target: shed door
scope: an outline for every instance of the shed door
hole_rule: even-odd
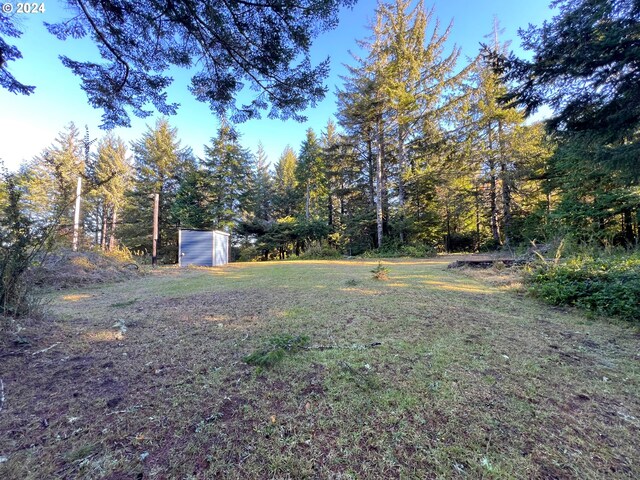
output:
[[[215,243],[215,261],[214,265],[224,265],[228,263],[228,248],[229,236],[226,235],[216,234]]]
[[[213,266],[213,250],[212,246],[213,238],[213,232],[183,230],[181,233],[181,266],[193,265],[200,266]]]

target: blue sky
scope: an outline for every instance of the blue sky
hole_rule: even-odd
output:
[[[0,89],[0,157],[10,169],[15,169],[21,161],[32,158],[53,142],[59,131],[72,121],[83,130],[86,123],[93,139],[105,133],[99,129],[101,112],[88,106],[78,78],[61,65],[58,55],[64,54],[76,59],[97,59],[97,50],[89,39],[60,41],[47,32],[42,21],[53,22],[69,16],[60,0],[45,0],[46,13],[16,16],[25,34],[14,42],[22,51],[24,58],[8,65],[12,72],[21,82],[37,86],[36,92],[30,96],[19,96]],[[244,146],[255,152],[258,142],[262,141],[270,161],[275,162],[286,145],[290,145],[297,151],[309,126],[319,133],[335,112],[335,88],[341,84],[339,76],[347,73],[343,63],[352,63],[348,50],[357,51],[356,40],[369,36],[368,26],[374,17],[376,0],[360,0],[354,8],[341,10],[339,27],[317,38],[310,54],[315,65],[330,55],[331,61],[331,73],[326,83],[329,88],[328,96],[315,108],[304,112],[309,121],[303,123],[265,119],[251,121],[238,126]],[[498,18],[504,31],[501,40],[511,42],[511,48],[522,55],[516,30],[530,23],[538,25],[552,16],[548,0],[437,0],[426,5],[435,7],[435,14],[443,30],[453,19],[453,27],[449,38],[450,48],[454,43],[462,48],[461,61],[477,54],[479,44],[492,29],[494,15]],[[169,118],[170,123],[177,128],[182,144],[191,147],[196,155],[202,155],[203,147],[216,132],[218,122],[207,106],[194,100],[188,92],[189,75],[185,72],[172,72],[174,83],[169,90],[169,100],[181,103],[178,114]],[[132,128],[117,128],[115,132],[127,141],[135,140],[156,120],[155,116],[142,119],[132,117]]]

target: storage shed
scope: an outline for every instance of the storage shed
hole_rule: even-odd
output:
[[[209,231],[201,230],[179,229],[179,266],[186,266],[192,265],[197,266],[218,266],[227,264],[229,260],[229,234],[225,232],[213,230]]]

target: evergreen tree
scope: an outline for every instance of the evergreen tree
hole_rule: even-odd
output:
[[[85,160],[79,130],[72,122],[58,136],[52,146],[48,147],[31,161],[22,167],[22,175],[26,190],[25,201],[34,220],[40,225],[55,223],[59,225],[58,234],[67,236],[73,228],[74,203],[78,178],[85,176]]]
[[[459,48],[454,48],[448,55],[444,56],[444,45],[450,33],[451,25],[440,35],[437,23],[427,43],[426,35],[432,24],[433,10],[426,12],[422,0],[410,11],[410,0],[396,0],[395,4],[380,4],[378,14],[381,18],[375,30],[378,61],[383,62],[382,83],[385,105],[391,112],[391,129],[394,139],[392,143],[396,162],[394,174],[397,198],[400,242],[404,244],[404,224],[406,195],[405,183],[411,175],[410,165],[416,166],[416,162],[410,159],[410,146],[413,141],[420,140],[421,132],[431,133],[442,128],[444,117],[458,99],[453,93],[466,73],[466,69],[456,75],[452,75],[459,55]],[[427,142],[434,139],[426,138]]]
[[[205,146],[205,157],[202,163],[207,175],[207,192],[210,198],[208,210],[213,226],[218,229],[232,230],[238,222],[247,218],[253,210],[251,195],[254,187],[253,159],[251,153],[240,145],[238,133],[225,121],[222,122],[217,135],[212,141],[212,146]]]
[[[133,187],[129,194],[126,210],[124,213],[123,240],[128,247],[149,252],[152,246],[153,208],[153,195],[157,193],[160,197],[158,254],[166,261],[175,262],[177,258],[177,226],[180,220],[172,215],[172,208],[179,185],[184,176],[194,165],[190,149],[181,147],[180,142],[177,137],[177,130],[171,127],[166,119],[159,119],[154,128],[148,127],[142,138],[132,144],[134,159],[134,178]]]
[[[488,218],[487,222],[494,245],[510,246],[516,237],[522,241],[522,232],[514,230],[514,215],[522,215],[524,202],[536,203],[536,198],[523,199],[519,191],[532,193],[537,190],[532,184],[536,182],[531,175],[535,165],[544,160],[547,150],[542,129],[525,127],[524,111],[509,104],[505,104],[502,100],[507,93],[507,86],[500,74],[500,63],[496,61],[506,51],[507,45],[499,42],[499,28],[495,20],[490,45],[483,45],[480,57],[474,64],[474,75],[475,87],[471,95],[471,105],[469,113],[473,119],[473,130],[470,135],[472,145],[469,149],[469,154],[475,163],[477,198],[478,217]],[[480,221],[477,221],[476,232],[479,238]]]
[[[340,157],[338,148],[339,138],[335,123],[330,119],[327,123],[324,131],[321,136],[321,148],[322,162],[325,168],[324,173],[325,180],[327,187],[327,222],[329,226],[333,226],[336,222],[335,220],[337,195],[340,184],[339,180],[341,168],[340,163]]]
[[[269,170],[268,159],[261,141],[257,149],[254,174],[255,180],[253,196],[254,195],[253,201],[254,209],[253,215],[255,220],[262,221],[269,221],[273,214],[273,180]]]
[[[306,133],[306,137],[301,146],[300,152],[296,169],[296,174],[297,182],[304,191],[305,214],[305,218],[307,222],[314,218],[320,218],[325,221],[327,220],[326,210],[327,200],[326,174],[322,150],[315,133],[312,129],[308,129]]]
[[[126,192],[130,189],[132,172],[124,141],[109,132],[98,144],[93,166],[96,189],[92,190],[89,198],[93,203],[92,207],[96,213],[95,224],[100,227],[100,244],[103,250],[116,248],[116,232],[119,216],[124,208]]]
[[[516,80],[519,84],[508,96],[527,107],[529,113],[544,104],[549,104],[556,114],[548,123],[552,129],[563,134],[579,134],[578,139],[597,139],[599,146],[593,150],[594,143],[590,141],[592,159],[616,168],[637,181],[640,177],[638,162],[640,155],[640,45],[637,40],[640,20],[640,4],[635,0],[559,0],[553,3],[559,10],[559,14],[539,27],[530,25],[528,29],[520,31],[524,48],[533,52],[533,59],[529,61],[522,60],[511,54],[504,64],[508,79]]]
[[[203,167],[194,165],[193,167],[187,169],[176,193],[175,201],[172,206],[172,217],[178,219],[181,227],[189,229],[212,229],[214,224],[211,208],[213,197],[210,187],[210,178],[208,173]]]
[[[408,226],[413,222],[435,222],[435,216],[423,214],[433,200],[435,183],[427,177],[433,168],[433,159],[442,158],[441,146],[446,135],[446,125],[451,123],[452,111],[464,96],[458,90],[462,80],[467,74],[467,69],[453,74],[459,52],[457,48],[444,56],[444,47],[450,28],[440,34],[437,25],[430,27],[434,11],[427,12],[420,1],[412,11],[408,1],[398,0],[393,4],[379,4],[371,40],[359,42],[368,55],[364,59],[356,58],[357,67],[351,67],[343,89],[338,92],[339,120],[363,161],[363,176],[368,179],[370,196],[375,212],[378,248],[382,246],[383,235],[393,225],[399,243],[405,243]]]
[[[296,217],[300,212],[300,195],[298,189],[298,182],[296,177],[296,173],[298,160],[294,150],[288,145],[282,153],[275,167],[274,188],[274,212],[277,219],[288,217]]]
[[[600,147],[599,141],[585,134],[577,134],[572,136],[570,141],[563,141],[550,161],[549,175],[553,189],[557,192],[558,200],[550,214],[555,233],[568,234],[580,242],[630,246],[636,246],[639,238],[638,221],[640,213],[640,186],[629,186],[627,176],[620,172],[613,172],[602,164],[594,163],[592,159]]]

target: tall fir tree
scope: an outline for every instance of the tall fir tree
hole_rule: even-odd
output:
[[[171,127],[166,119],[158,119],[154,128],[148,127],[143,136],[132,144],[134,159],[134,180],[132,189],[129,193],[125,212],[122,233],[124,244],[136,250],[151,251],[152,243],[153,211],[153,194],[160,194],[159,212],[159,231],[158,254],[166,262],[177,262],[177,230],[180,219],[172,215],[172,207],[181,181],[189,170],[193,168],[194,161],[190,149],[181,146],[176,129]]]
[[[298,160],[296,153],[290,146],[286,146],[275,166],[274,187],[274,211],[276,218],[295,217],[301,213],[300,204],[301,197],[298,188],[298,183],[296,175]]]
[[[79,131],[74,123],[70,123],[64,131],[60,132],[54,143],[22,168],[22,176],[27,193],[24,199],[35,221],[41,224],[54,223],[59,223],[58,233],[64,237],[69,236],[73,226],[74,208],[74,203],[78,178],[85,176],[85,158]]]
[[[306,221],[310,221],[312,218],[327,221],[327,212],[326,214],[327,200],[326,169],[324,163],[324,158],[322,154],[322,149],[314,131],[309,128],[306,133],[306,138],[302,143],[296,168],[296,175],[297,181],[304,193],[305,217]]]
[[[95,213],[95,227],[99,227],[99,234],[101,249],[115,249],[117,240],[116,233],[119,218],[125,206],[126,192],[131,188],[132,174],[132,167],[128,155],[127,147],[123,140],[110,132],[99,141],[93,162],[94,178],[97,187],[91,193],[92,206]]]
[[[241,146],[239,136],[228,122],[222,120],[216,137],[212,139],[212,146],[205,146],[205,156],[202,163],[207,175],[207,188],[210,198],[209,213],[214,228],[232,231],[239,221],[246,220],[253,210],[252,200],[252,193],[255,183],[253,167],[253,158],[249,150]]]
[[[254,208],[253,215],[256,220],[265,222],[271,220],[273,213],[273,180],[269,170],[269,165],[267,156],[262,143],[259,142],[255,158],[255,170],[254,175],[255,179],[253,195],[253,204]]]

